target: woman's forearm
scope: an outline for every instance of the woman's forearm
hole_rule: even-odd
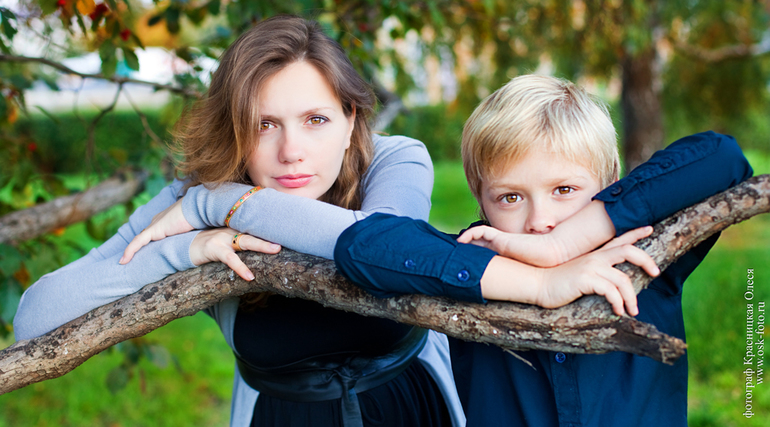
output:
[[[402,137],[379,138],[374,160],[362,182],[364,200],[360,210],[349,210],[315,200],[286,194],[270,189],[264,189],[253,195],[240,206],[232,216],[228,226],[242,232],[247,233],[298,251],[331,259],[335,243],[342,232],[354,223],[376,212],[381,212],[427,220],[430,207],[430,197],[433,181],[433,172],[430,158],[423,144],[418,141]],[[252,187],[240,184],[226,184],[212,191],[200,186],[190,188],[182,203],[184,216],[194,228],[221,227],[230,208]]]

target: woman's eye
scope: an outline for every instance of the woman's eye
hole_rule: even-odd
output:
[[[320,116],[313,116],[308,119],[308,123],[314,125],[319,125],[324,123],[329,120],[328,119],[324,117]]]
[[[269,122],[263,121],[262,123],[261,121],[259,128],[260,132],[264,132],[275,126],[273,124]]]
[[[517,194],[505,194],[501,199],[503,202],[508,203],[516,203],[521,201],[521,196]]]
[[[564,195],[569,194],[575,191],[576,190],[572,187],[566,186],[560,186],[562,187],[557,187],[554,191],[554,193],[560,195]]]

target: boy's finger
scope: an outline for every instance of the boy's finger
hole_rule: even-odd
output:
[[[595,289],[595,293],[601,295],[605,297],[612,307],[614,313],[620,316],[621,315],[625,314],[624,307],[624,302],[622,297],[620,293],[616,287],[609,283],[604,283],[605,286],[599,286]]]
[[[619,307],[613,304],[613,310],[616,314],[620,315],[624,314],[623,306],[627,307],[627,313],[633,316],[638,315],[637,297],[630,278],[624,273],[619,270],[614,268],[609,268],[611,269],[598,271],[599,276],[607,281],[611,285],[613,294],[617,293],[618,300],[609,301],[619,304]]]
[[[626,261],[642,268],[646,273],[652,277],[656,277],[660,274],[660,270],[653,259],[643,250],[631,245],[624,247],[624,256]]]
[[[607,243],[604,248],[608,249],[620,246],[627,244],[634,244],[639,240],[643,238],[647,237],[653,232],[653,227],[650,226],[646,226],[631,230],[616,238]]]

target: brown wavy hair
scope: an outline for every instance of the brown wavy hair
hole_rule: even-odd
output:
[[[293,16],[277,16],[262,21],[239,37],[222,55],[206,96],[184,113],[175,130],[176,148],[184,159],[178,166],[178,171],[190,180],[188,186],[203,184],[213,187],[225,182],[238,182],[254,185],[246,173],[246,159],[259,143],[259,95],[266,81],[287,66],[295,62],[304,61],[314,66],[324,76],[341,103],[344,112],[348,117],[355,112],[354,128],[350,146],[346,151],[339,176],[330,189],[319,200],[348,209],[359,209],[363,198],[359,182],[374,157],[370,123],[376,101],[372,89],[357,72],[340,45],[325,34],[316,22]]]
[[[303,61],[312,65],[324,76],[339,100],[346,115],[356,114],[349,148],[345,152],[340,173],[333,185],[319,200],[348,209],[360,209],[363,198],[360,180],[370,165],[374,151],[370,123],[376,99],[371,88],[357,72],[340,45],[324,33],[318,23],[295,16],[277,16],[262,21],[240,36],[222,55],[206,96],[186,110],[175,129],[176,150],[184,157],[176,170],[189,179],[188,187],[200,184],[215,187],[225,182],[237,182],[253,185],[247,173],[246,160],[259,143],[259,95],[267,80],[290,64]],[[252,307],[267,297],[265,293],[242,295],[242,305]]]

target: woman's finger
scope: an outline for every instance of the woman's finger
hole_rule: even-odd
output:
[[[130,262],[136,252],[143,247],[150,243],[151,239],[151,234],[146,228],[136,236],[134,238],[129,244],[124,251],[123,255],[120,260],[119,263],[124,265]]]
[[[246,234],[239,234],[238,244],[242,250],[252,251],[269,254],[273,254],[278,253],[281,249],[280,245]]]
[[[234,271],[239,276],[245,280],[250,281],[254,280],[255,276],[243,262],[234,251],[230,251],[223,255],[220,261],[224,263]]]

